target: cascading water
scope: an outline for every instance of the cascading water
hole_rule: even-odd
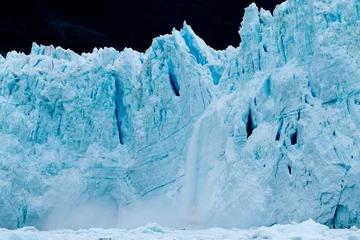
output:
[[[181,213],[186,224],[197,225],[199,220],[199,215],[197,211],[197,200],[196,202],[197,194],[196,196],[197,188],[197,172],[198,166],[197,168],[199,154],[198,147],[199,135],[202,122],[204,117],[202,115],[197,121],[194,125],[193,132],[189,144],[187,152],[187,156],[185,164],[185,172],[184,183],[183,187],[181,191]]]

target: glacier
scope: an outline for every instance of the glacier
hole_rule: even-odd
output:
[[[144,226],[129,230],[123,229],[103,229],[95,228],[87,230],[83,229],[75,230],[69,230],[63,229],[47,231],[39,231],[33,227],[26,227],[14,230],[0,229],[0,239],[5,240],[11,240],[15,239],[20,240],[46,240],[50,239],[63,240],[85,240],[130,240],[137,239],[160,240],[183,240],[192,239],[215,240],[247,240],[256,239],[260,240],[269,239],[280,240],[291,239],[316,240],[320,239],[335,240],[358,240],[360,237],[360,230],[355,227],[348,229],[330,229],[323,225],[316,223],[312,220],[301,223],[294,223],[287,225],[275,225],[271,227],[264,227],[249,229],[225,229],[217,228],[205,229],[179,230],[160,226],[157,224],[151,223]]]
[[[359,68],[360,54],[360,0],[286,0],[271,13],[252,4],[246,9],[239,33],[241,38],[240,47],[217,50],[210,48],[185,22],[182,29],[154,39],[150,48],[144,54],[127,48],[120,52],[112,48],[96,49],[91,53],[77,54],[70,50],[34,44],[29,55],[12,51],[0,60],[0,227],[12,229],[31,225],[39,229],[125,226],[141,219],[148,222],[161,215],[163,219],[156,219],[160,224],[193,225],[208,227],[244,228],[301,222],[310,218],[332,228],[345,228],[360,225],[360,100]],[[139,218],[131,219],[137,208],[140,213]]]

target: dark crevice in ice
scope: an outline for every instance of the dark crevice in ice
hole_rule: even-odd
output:
[[[287,58],[286,56],[284,43],[283,38],[283,36],[280,36],[280,52],[282,55],[283,59],[285,63],[287,62]]]
[[[251,109],[249,109],[247,121],[246,128],[247,133],[247,137],[248,139],[251,135],[253,131],[256,127],[253,121],[252,115],[251,113]]]
[[[335,211],[334,216],[332,220],[332,225],[333,229],[336,229],[336,223],[335,223],[337,216],[338,218],[338,213],[339,205],[337,205]]]
[[[177,76],[174,73],[173,65],[171,61],[169,61],[168,64],[168,71],[170,83],[172,90],[175,95],[179,97],[180,95],[180,86],[177,80]]]
[[[180,96],[180,88],[175,75],[173,73],[169,73],[170,85],[171,83],[172,90],[176,96]]]
[[[269,76],[265,81],[264,87],[265,89],[265,93],[268,98],[271,94],[271,79]]]
[[[267,52],[267,48],[266,44],[263,44],[264,53],[265,52]]]
[[[123,102],[123,97],[124,95],[122,83],[120,80],[119,76],[115,73],[113,73],[113,76],[115,80],[115,114],[118,131],[118,135],[120,144],[123,145],[125,144],[125,134],[123,130],[123,120],[125,117],[126,110],[124,105]]]
[[[293,145],[297,144],[297,136],[298,132],[296,130],[296,132],[290,135],[291,144]]]
[[[281,119],[280,122],[277,132],[276,137],[276,139],[274,140],[279,141],[280,140],[281,132],[283,125],[283,119]]]

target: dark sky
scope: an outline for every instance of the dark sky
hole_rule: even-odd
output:
[[[70,48],[76,52],[89,52],[95,47],[109,46],[121,50],[125,47],[130,47],[139,51],[143,51],[150,47],[152,39],[162,34],[170,33],[173,27],[180,29],[184,20],[193,28],[195,32],[211,46],[217,49],[224,49],[229,45],[238,46],[240,41],[238,31],[244,10],[251,2],[255,1],[258,6],[272,11],[276,5],[284,0],[144,0],[99,0],[95,1],[89,0],[19,0],[2,0],[0,16],[0,53],[4,54],[10,50],[15,50],[29,53],[32,41],[40,44],[60,46]]]

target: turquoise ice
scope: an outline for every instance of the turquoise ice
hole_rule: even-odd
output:
[[[154,39],[150,48],[143,54],[127,48],[120,52],[111,48],[99,49],[79,55],[69,50],[34,44],[30,55],[10,51],[0,62],[0,227],[10,228],[33,226],[40,228],[60,227],[71,219],[76,223],[87,222],[104,227],[120,226],[119,212],[152,202],[157,198],[167,202],[174,218],[182,219],[182,224],[192,224],[209,227],[248,227],[299,222],[311,219],[334,228],[360,226],[360,82],[360,0],[289,0],[277,6],[272,14],[251,4],[247,9],[239,32],[242,40],[239,47],[219,51],[207,46],[185,22],[183,29]]]

